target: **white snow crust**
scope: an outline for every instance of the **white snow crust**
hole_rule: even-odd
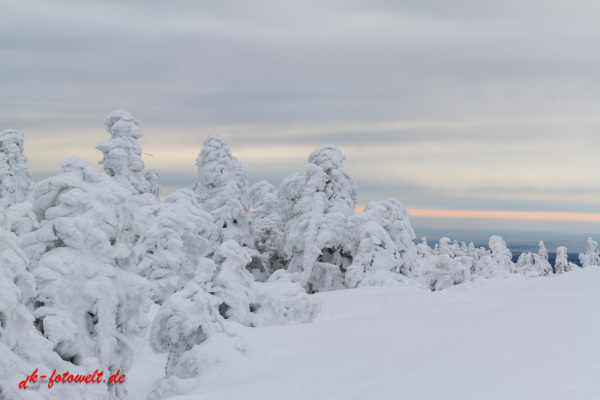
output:
[[[503,400],[510,399],[579,400],[600,398],[600,318],[597,313],[600,306],[600,268],[587,268],[550,278],[531,278],[514,275],[507,279],[495,280],[478,279],[437,292],[427,291],[414,286],[384,287],[368,287],[315,294],[322,303],[322,310],[315,322],[309,324],[251,329],[238,326],[238,337],[244,344],[244,351],[220,353],[222,342],[206,343],[220,358],[214,367],[190,394],[168,397],[172,400],[249,400],[402,399]],[[154,376],[161,363],[140,365],[131,379],[141,386],[133,400],[144,399],[143,376]]]

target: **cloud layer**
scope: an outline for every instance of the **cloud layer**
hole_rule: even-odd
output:
[[[37,178],[57,171],[59,161],[74,154],[94,161],[101,158],[92,146],[107,139],[101,121],[114,108],[127,108],[143,122],[146,165],[163,169],[162,185],[176,187],[191,184],[195,173],[194,160],[207,134],[220,133],[251,172],[251,180],[268,179],[276,184],[288,174],[301,171],[311,149],[329,142],[339,145],[348,158],[346,168],[358,182],[362,202],[394,196],[414,207],[600,212],[600,169],[596,158],[600,150],[600,53],[595,50],[600,36],[600,4],[596,1],[493,1],[455,0],[435,3],[418,1],[287,1],[221,2],[197,1],[72,1],[5,0],[0,17],[0,129],[15,128],[26,134],[26,150]]]

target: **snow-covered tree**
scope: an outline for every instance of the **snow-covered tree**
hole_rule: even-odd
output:
[[[533,268],[531,272],[530,271],[530,276],[547,276],[553,274],[553,268],[549,261],[548,252],[545,246],[543,241],[539,241],[539,249],[537,255],[536,253],[532,254],[534,262]]]
[[[33,183],[30,171],[27,162],[27,158],[23,153],[23,146],[24,138],[22,134],[14,130],[6,130],[0,134],[0,226],[19,235],[33,230],[37,225],[37,221],[31,210],[30,195],[33,187]]]
[[[339,148],[330,144],[314,150],[308,158],[309,163],[317,166],[326,174],[328,179],[325,183],[324,191],[327,196],[328,204],[328,209],[343,213],[347,215],[354,215],[356,204],[357,189],[353,180],[342,168],[342,164],[345,159]]]
[[[209,238],[216,230],[211,215],[201,209],[196,200],[194,192],[190,190],[179,190],[166,197],[163,202],[147,209],[148,228],[142,233],[135,246],[135,250],[137,261],[136,272],[154,283],[151,291],[153,300],[161,305],[171,295],[182,288],[197,275],[206,273],[202,269],[201,261],[212,254],[214,250]],[[206,281],[211,281],[212,275],[205,276]]]
[[[249,249],[240,246],[235,242],[230,240],[223,243],[216,251],[214,257],[217,267],[213,280],[212,293],[223,301],[219,308],[220,314],[227,319],[249,326],[281,325],[291,323],[310,322],[316,315],[320,305],[311,299],[298,284],[289,282],[279,282],[265,283],[255,282],[253,276],[246,268],[251,260],[251,253]]]
[[[229,148],[223,139],[217,135],[211,135],[205,140],[203,148],[199,154],[196,161],[198,176],[193,188],[199,202],[204,210],[212,214],[218,229],[218,235],[215,239],[218,245],[228,240],[233,240],[242,245],[247,245],[251,241],[248,217],[250,206],[248,195],[248,186],[247,169],[231,153]]]
[[[32,300],[35,293],[35,283],[32,276],[27,270],[28,260],[21,248],[18,238],[12,233],[0,227],[0,377],[0,399],[25,399],[27,395],[18,389],[18,382],[31,372],[27,370],[42,356],[34,354],[41,348],[29,349],[24,344],[23,337],[31,339],[33,327],[33,318],[27,306]]]
[[[489,245],[490,251],[476,251],[474,262],[473,273],[486,278],[494,278],[507,277],[509,273],[514,272],[515,266],[512,260],[512,255],[501,236],[494,235],[489,238]]]
[[[541,259],[547,261],[549,260],[549,255],[547,250],[545,246],[543,241],[539,241],[539,247],[538,254]]]
[[[213,280],[214,292],[223,302],[220,307],[220,312],[224,317],[248,326],[252,326],[252,314],[255,302],[255,294],[252,287],[254,281],[253,277],[245,266],[250,263],[251,257],[248,251],[240,246],[232,240],[228,240],[221,245],[217,250],[215,254],[215,261],[217,262],[218,268]]]
[[[466,254],[467,256],[472,259],[471,264],[471,273],[475,273],[476,268],[477,264],[487,256],[491,255],[491,252],[482,247],[476,248],[472,241],[467,245]]]
[[[515,265],[515,273],[531,277],[547,276],[553,273],[552,267],[548,261],[543,255],[543,242],[540,242],[542,247],[540,247],[542,255],[537,253],[525,252],[521,253]]]
[[[80,368],[62,359],[53,350],[54,344],[41,335],[34,326],[34,317],[31,312],[36,293],[34,278],[27,269],[28,260],[21,248],[21,241],[12,233],[0,227],[0,395],[0,399],[21,400],[55,400],[71,398],[105,399],[109,396],[105,388],[99,388],[88,385],[59,385],[51,391],[39,390],[41,384],[29,382],[29,387],[24,390],[19,388],[19,383],[36,369],[43,371],[48,370],[71,371],[75,373],[90,373],[85,371],[86,365]]]
[[[33,183],[30,171],[27,162],[27,158],[23,153],[23,146],[24,138],[22,134],[14,130],[6,130],[0,134],[0,208],[4,208],[26,201],[33,187]]]
[[[462,254],[462,250],[461,246],[456,239],[455,241],[454,239],[452,246],[452,250],[456,257],[460,257]],[[463,243],[464,245],[464,242]]]
[[[218,311],[218,307],[223,301],[209,293],[210,287],[202,277],[196,277],[181,290],[166,299],[152,323],[150,331],[150,344],[155,353],[169,353],[166,369],[166,375],[176,374],[181,378],[190,378],[189,373],[181,369],[179,362],[183,353],[202,343],[216,333],[227,332],[225,321]],[[212,263],[213,272],[216,266]]]
[[[598,243],[591,238],[587,238],[587,249],[586,253],[580,253],[579,258],[582,267],[595,266],[600,266],[600,261],[598,247]]]
[[[348,266],[344,276],[346,287],[381,285],[391,285],[406,281],[406,277],[416,277],[416,264],[415,259],[417,250],[413,242],[415,235],[409,222],[408,212],[400,202],[394,199],[390,199],[386,201],[370,202],[363,212],[349,218],[348,229],[348,246],[353,262]]]
[[[420,268],[421,272],[421,277],[419,280],[428,288],[433,291],[441,290],[464,282],[468,280],[470,276],[469,268],[463,264],[459,258],[454,258],[447,254],[440,254],[431,256],[425,258],[421,264]]]
[[[565,246],[561,246],[556,249],[556,256],[554,268],[556,274],[560,274],[566,272],[568,269],[568,256],[567,249]]]
[[[399,251],[402,262],[400,268],[400,272],[405,276],[411,278],[420,276],[416,263],[416,247],[414,243],[415,235],[409,220],[409,213],[401,202],[395,199],[391,198],[385,201],[372,202],[368,204],[365,210],[369,209],[368,214],[373,214],[378,216],[378,220],[387,232]]]
[[[249,219],[252,237],[252,247],[258,251],[258,255],[253,257],[252,261],[248,268],[253,274],[257,281],[266,281],[271,273],[273,268],[276,269],[282,268],[281,261],[276,258],[275,243],[280,233],[281,215],[278,205],[279,201],[276,188],[266,181],[259,181],[251,187],[249,194],[252,209],[249,215]]]
[[[553,269],[551,264],[547,260],[540,257],[538,253],[531,253],[534,261],[533,265],[533,269],[529,272],[529,276],[547,276],[553,274]]]
[[[105,172],[134,194],[143,194],[147,193],[158,194],[157,181],[158,176],[155,171],[144,172],[144,163],[141,158],[142,150],[137,140],[142,137],[139,121],[126,110],[115,110],[107,116],[105,121],[106,131],[112,136],[109,140],[96,146],[105,155],[99,163],[104,167]]]
[[[420,242],[417,246],[417,255],[421,257],[423,257],[434,254],[433,250],[429,245],[427,241],[428,237],[422,237]]]
[[[474,275],[481,276],[485,278],[496,278],[505,277],[508,275],[503,271],[501,270],[497,262],[490,255],[486,255],[480,259],[476,261],[474,269]]]
[[[54,350],[64,359],[76,365],[83,365],[91,360],[93,365],[112,374],[119,370],[127,372],[133,362],[133,354],[127,338],[133,336],[142,336],[149,323],[146,316],[149,304],[145,280],[117,267],[117,260],[128,257],[130,250],[117,240],[125,217],[125,205],[132,195],[111,177],[101,172],[86,161],[73,157],[61,162],[62,173],[38,183],[34,188],[33,199],[34,210],[41,221],[40,228],[26,237],[39,258],[34,267],[33,273],[38,289],[34,314],[38,328],[54,345]],[[125,385],[108,385],[110,399],[126,398]]]
[[[151,169],[144,171],[144,179],[148,182],[150,187],[148,192],[158,198],[160,193],[160,189],[159,176],[160,174],[158,169],[152,168]]]
[[[453,257],[455,256],[453,247],[450,244],[450,239],[446,237],[443,237],[439,239],[436,254],[441,255],[450,255],[448,256]]]
[[[451,244],[450,238],[445,237],[441,237],[433,250],[428,246],[425,238],[416,247],[417,268],[414,269],[419,273],[413,277],[427,288],[433,291],[441,290],[448,287],[467,281],[471,274],[470,267],[472,263],[472,258],[463,253],[457,241]]]
[[[469,275],[473,273],[476,257],[477,257],[472,249],[474,249],[474,246],[472,242],[468,245],[463,241],[460,246],[458,244],[456,240],[453,245],[453,249],[455,256],[461,263],[463,265],[467,268]]]
[[[497,262],[499,266],[502,270],[510,273],[514,272],[514,264],[512,261],[512,255],[511,251],[507,248],[506,244],[501,236],[494,235],[489,238],[489,247],[492,253],[492,258]]]
[[[400,253],[387,232],[378,222],[370,219],[370,213],[363,212],[355,217],[350,226],[350,241],[355,245],[351,249],[353,255],[352,262],[347,268],[344,277],[346,286],[350,288],[359,286],[392,285],[403,281],[404,277],[399,273],[402,260]]]
[[[271,277],[269,281],[290,279],[299,283],[309,292],[329,290],[344,287],[343,279],[344,271],[352,261],[344,244],[344,233],[348,218],[353,215],[356,204],[356,187],[351,177],[344,172],[341,167],[344,157],[339,149],[332,145],[327,145],[312,152],[309,158],[305,174],[295,174],[282,181],[279,192],[283,231],[278,244],[278,256],[287,261],[287,270],[278,270]]]
[[[534,268],[534,258],[532,252],[522,252],[519,256],[517,261],[515,265],[515,273],[522,275],[529,275]]]
[[[125,205],[125,210],[121,221],[122,227],[116,240],[130,249],[128,257],[116,260],[118,267],[128,271],[134,271],[137,260],[133,250],[140,237],[148,231],[150,221],[147,215],[159,205],[158,195],[160,190],[158,183],[158,170],[152,169],[144,172],[144,163],[141,158],[142,150],[137,140],[142,136],[139,121],[132,116],[127,110],[116,110],[109,114],[105,120],[106,131],[112,136],[109,140],[96,146],[97,149],[103,152],[103,158],[99,163],[103,165],[105,172],[132,194]]]
[[[252,306],[252,311],[253,319],[252,326],[260,327],[264,326],[306,323],[313,321],[319,313],[321,305],[316,299],[308,295],[300,285],[290,282],[275,282],[271,283],[255,282],[252,287],[255,298],[255,302]]]
[[[567,272],[581,268],[573,263],[568,261],[568,251],[565,246],[561,246],[556,249],[556,257],[554,269],[556,274]]]

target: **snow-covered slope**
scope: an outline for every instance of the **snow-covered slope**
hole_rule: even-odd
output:
[[[538,278],[513,277],[496,280],[477,279],[439,292],[430,292],[413,286],[395,287],[369,287],[315,294],[323,302],[321,315],[310,324],[261,328],[239,327],[239,339],[221,338],[205,345],[207,369],[199,385],[188,394],[170,397],[174,400],[293,399],[449,399],[473,400],[600,399],[600,268],[587,268],[557,276]],[[164,367],[164,361],[136,356],[136,364],[129,377],[131,399],[144,399],[152,384],[149,378],[159,375],[155,371]],[[224,348],[235,345],[239,350],[224,352]]]

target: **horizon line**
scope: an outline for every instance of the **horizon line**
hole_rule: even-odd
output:
[[[433,208],[406,207],[410,217],[429,218],[453,218],[476,219],[489,219],[496,220],[501,219],[518,220],[541,221],[587,222],[600,222],[600,213],[561,212],[557,211],[516,211],[494,210],[457,210]],[[356,214],[364,211],[365,205],[360,204],[356,206]]]

